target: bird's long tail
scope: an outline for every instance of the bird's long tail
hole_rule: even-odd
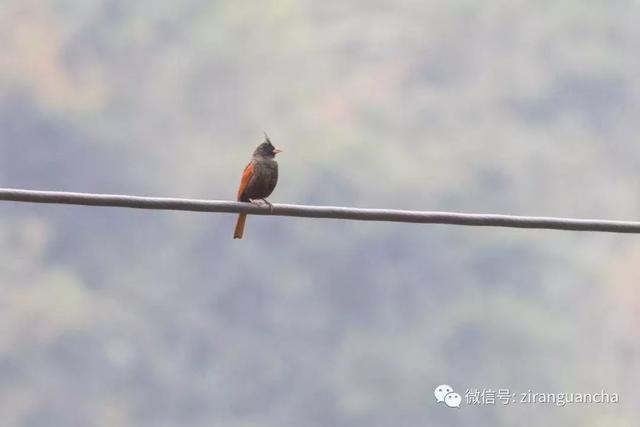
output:
[[[243,213],[242,213],[240,214],[239,214],[234,233],[234,239],[242,239],[244,231],[246,219],[247,214]]]

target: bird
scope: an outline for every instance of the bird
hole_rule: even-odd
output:
[[[266,199],[274,190],[278,180],[278,164],[275,159],[276,154],[281,153],[282,150],[273,146],[266,132],[264,132],[265,139],[254,151],[251,160],[244,170],[239,188],[237,194],[237,200],[241,202],[250,202],[262,206],[267,205],[272,209],[274,208]],[[242,239],[244,231],[247,213],[241,213],[238,217],[234,233],[234,239]]]

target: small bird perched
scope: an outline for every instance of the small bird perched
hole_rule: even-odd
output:
[[[260,205],[271,205],[266,199],[273,191],[277,183],[278,177],[278,165],[275,159],[276,154],[283,151],[273,146],[265,132],[265,141],[258,146],[253,153],[251,161],[244,170],[237,196],[237,200],[243,202],[249,202]],[[234,233],[234,239],[242,239],[246,220],[247,214],[241,213],[238,218]]]

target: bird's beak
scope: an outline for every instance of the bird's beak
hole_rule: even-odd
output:
[[[273,153],[276,154],[283,152],[283,150],[278,148],[274,148]]]

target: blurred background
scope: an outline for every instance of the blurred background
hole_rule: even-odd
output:
[[[232,241],[234,215],[1,203],[0,210],[0,419],[3,426],[436,426],[508,426],[512,425],[637,426],[640,421],[640,288],[640,242],[636,236],[283,218],[249,217],[244,241]],[[271,202],[620,219],[639,219],[640,3],[630,0],[353,1],[269,0],[260,2],[185,0],[4,0],[0,1],[0,187],[233,200],[243,168],[265,130],[280,148],[280,181]],[[513,392],[608,392],[620,395],[619,404],[468,406],[455,410],[434,403],[433,388],[444,382],[463,395],[467,388],[508,388]]]

